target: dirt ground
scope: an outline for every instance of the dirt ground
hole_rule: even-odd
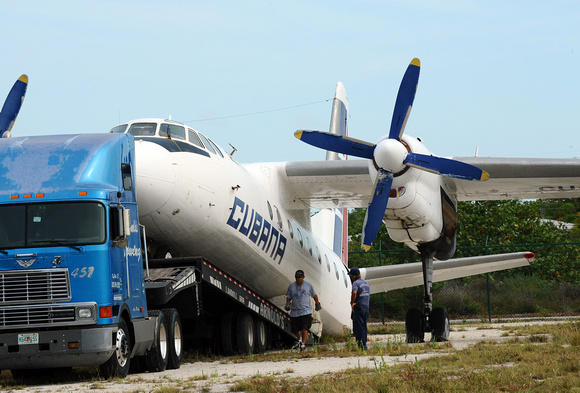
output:
[[[125,380],[109,381],[96,381],[47,385],[33,385],[7,390],[14,393],[49,392],[100,392],[150,392],[163,387],[185,389],[190,391],[227,392],[233,387],[236,380],[256,376],[304,377],[353,368],[377,367],[377,356],[362,356],[340,358],[334,357],[286,360],[271,362],[230,363],[225,360],[210,362],[183,363],[179,370],[170,370],[160,373],[152,373],[130,374]],[[502,340],[513,339],[514,335],[506,336],[503,327],[522,325],[559,323],[560,321],[492,323],[488,328],[456,325],[451,325],[450,341],[454,349],[460,350],[484,340]],[[427,353],[404,356],[386,356],[380,360],[382,366],[411,362],[433,356],[444,356],[444,353]],[[380,345],[389,341],[404,341],[404,335],[371,335],[369,339],[369,346]]]

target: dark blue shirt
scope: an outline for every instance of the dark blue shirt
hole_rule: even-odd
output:
[[[357,291],[355,300],[355,304],[361,306],[369,308],[370,294],[370,288],[369,283],[362,279],[357,279],[359,280],[354,281],[352,285],[352,289]]]

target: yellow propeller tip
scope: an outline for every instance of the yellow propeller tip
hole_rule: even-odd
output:
[[[420,60],[418,58],[414,58],[411,62],[411,66],[412,65],[420,67]]]
[[[371,247],[371,245],[369,245],[363,244],[362,247],[363,248],[365,252],[369,250]]]
[[[479,180],[484,181],[489,179],[489,175],[486,171],[482,171],[481,179]]]
[[[294,135],[296,138],[301,139],[301,138],[303,131],[301,130],[299,130],[295,132]]]
[[[18,80],[27,84],[28,82],[28,76],[26,74],[22,74],[19,78]]]

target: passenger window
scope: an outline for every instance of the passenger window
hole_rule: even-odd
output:
[[[316,249],[317,259],[319,263],[320,265],[321,263],[321,255],[318,247],[316,245],[315,247]]]
[[[336,263],[334,261],[333,263],[336,277],[337,281],[339,278],[339,274]]]
[[[200,138],[201,138],[204,143],[206,147],[209,151],[214,153],[215,155],[216,153],[214,149],[207,139],[203,134],[199,133]]]
[[[345,271],[342,271],[344,283],[346,288],[348,288],[348,281],[347,277],[345,273]]]
[[[196,132],[190,129],[188,129],[189,142],[193,144],[202,148],[204,147],[199,137]]]
[[[156,131],[157,125],[157,123],[133,123],[129,129],[128,133],[129,133],[135,136],[154,136]]]
[[[326,254],[324,256],[326,263],[326,265],[329,273],[331,271],[330,266],[329,260]]]
[[[296,231],[298,239],[299,242],[301,247],[303,247],[303,240],[302,235],[300,229],[297,228]]]
[[[289,220],[287,222],[289,230],[290,236],[293,240],[294,236],[294,233],[293,228]]]
[[[172,139],[180,139],[185,140],[185,131],[184,127],[172,124],[162,123],[164,124],[161,124],[159,135],[162,136],[168,136]]]
[[[311,243],[309,238],[307,237],[306,236],[306,241],[309,252],[309,253],[312,257],[313,254],[313,251]]]

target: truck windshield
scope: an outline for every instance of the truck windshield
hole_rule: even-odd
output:
[[[40,247],[61,246],[76,246],[105,243],[106,237],[106,218],[104,205],[97,202],[69,202],[65,203],[27,204],[16,204],[0,205],[0,250],[5,249]]]

